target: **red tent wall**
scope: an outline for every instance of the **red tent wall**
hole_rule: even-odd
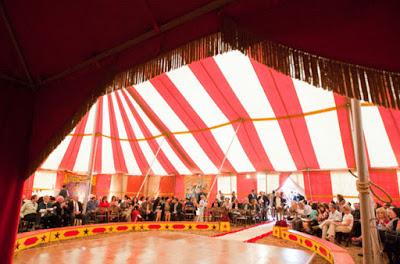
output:
[[[34,179],[35,175],[34,174],[25,180],[23,188],[23,195],[25,198],[26,199],[30,199],[31,196],[33,191],[33,187]]]
[[[384,189],[390,196],[394,198],[398,198],[399,196],[399,188],[397,172],[396,170],[370,170],[370,180],[374,182],[376,184]],[[384,200],[388,200],[388,198],[379,190],[373,187],[373,188],[377,195],[381,196]],[[398,205],[400,202],[399,200],[393,200],[394,204]],[[382,204],[382,202],[375,199],[376,201],[377,202]]]
[[[96,175],[96,186],[94,192],[98,198],[101,198],[103,196],[107,196],[109,193],[111,182],[111,175],[105,174],[100,174]]]
[[[160,178],[159,190],[160,196],[170,196],[174,195],[175,183],[175,176],[165,176]]]
[[[305,192],[307,199],[318,201],[329,202],[332,200],[332,196],[331,177],[329,171],[315,171],[311,172],[303,172],[304,178],[304,182]]]
[[[257,180],[256,175],[252,174],[248,175],[251,177],[247,178],[246,175],[247,174],[238,174],[237,177],[237,195],[239,200],[241,201],[250,194],[253,189],[257,191]]]
[[[184,196],[184,176],[180,175],[176,175],[175,178],[175,185],[174,196],[180,198],[184,198],[185,194]]]
[[[129,196],[136,196],[144,179],[144,176],[128,176],[127,181],[127,189],[126,191]]]

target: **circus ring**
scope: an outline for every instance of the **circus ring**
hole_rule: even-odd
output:
[[[236,241],[222,240],[211,237],[195,235],[185,231],[216,231],[225,234],[232,234],[229,222],[139,222],[135,223],[111,223],[41,230],[18,234],[15,249],[15,263],[47,263],[52,259],[59,257],[66,263],[80,263],[84,257],[89,263],[155,263],[155,256],[164,257],[163,263],[179,263],[188,262],[191,256],[199,259],[201,263],[242,263],[244,258],[249,263],[307,263],[313,258],[309,252],[314,251],[331,263],[355,263],[345,250],[330,243],[302,233],[285,229],[273,229],[272,234],[279,237],[299,244],[306,248],[306,251],[249,243],[240,243]],[[181,259],[176,260],[175,255],[182,255]],[[180,232],[159,232],[161,231],[182,231]],[[81,256],[77,262],[76,256]]]

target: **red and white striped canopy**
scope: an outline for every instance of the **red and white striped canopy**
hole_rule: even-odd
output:
[[[104,174],[124,173],[130,175],[145,175],[151,166],[151,175],[162,175],[217,174],[226,154],[227,158],[221,169],[222,173],[237,173],[270,171],[333,170],[355,168],[348,102],[346,98],[297,80],[292,79],[250,59],[239,52],[231,52],[226,54],[199,61],[162,75],[144,83],[114,92],[101,97],[91,109],[74,129],[53,152],[42,165],[40,169],[56,171],[63,170],[86,174],[88,170],[93,131],[95,134],[93,172]],[[400,112],[365,104],[362,109],[364,130],[370,168],[398,168],[400,160]]]

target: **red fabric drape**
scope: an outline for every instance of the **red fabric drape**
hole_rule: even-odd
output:
[[[242,200],[250,194],[253,189],[256,190],[257,190],[257,179],[256,175],[252,174],[249,174],[249,178],[246,177],[247,174],[238,174],[237,177],[237,192],[238,198],[240,201]]]
[[[105,174],[99,174],[97,175],[96,176],[96,184],[95,193],[97,196],[98,197],[107,196],[109,193],[111,182],[111,175]]]
[[[144,176],[128,176],[127,181],[127,191],[126,191],[129,196],[136,196],[137,192],[138,192],[143,181],[144,180]],[[143,193],[143,188],[142,191]]]
[[[2,154],[0,160],[0,201],[2,201],[2,206],[0,206],[0,241],[0,257],[1,263],[12,263],[14,246],[17,230],[18,220],[21,203],[22,191],[23,191],[25,171],[27,163],[27,150],[30,137],[32,117],[32,98],[35,98],[30,91],[21,87],[0,80],[1,93],[0,100],[0,148]]]
[[[159,190],[160,196],[171,196],[174,194],[175,184],[175,176],[162,176],[160,180]]]
[[[24,199],[29,199],[31,197],[33,189],[33,186],[35,174],[32,175],[24,181],[23,192],[23,196],[26,198]]]
[[[316,172],[303,172],[304,178],[305,193],[307,198],[312,200],[319,201],[328,202],[332,200],[332,189],[330,173],[329,171],[320,171]]]
[[[185,196],[184,191],[184,176],[180,175],[176,175],[175,178],[175,183],[174,196],[179,198],[183,198]]]

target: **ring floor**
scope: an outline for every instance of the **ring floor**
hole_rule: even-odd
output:
[[[175,232],[162,232],[150,231],[148,232],[137,232],[109,235],[98,237],[66,241],[52,244],[42,247],[34,248],[19,252],[14,258],[14,264],[45,263],[69,264],[82,263],[92,264],[129,263],[159,263],[166,264],[189,263],[193,264],[202,263],[222,263],[259,264],[263,263],[286,264],[291,263],[295,264],[308,263],[312,255],[307,251],[292,249],[228,240],[224,240],[208,237]]]

